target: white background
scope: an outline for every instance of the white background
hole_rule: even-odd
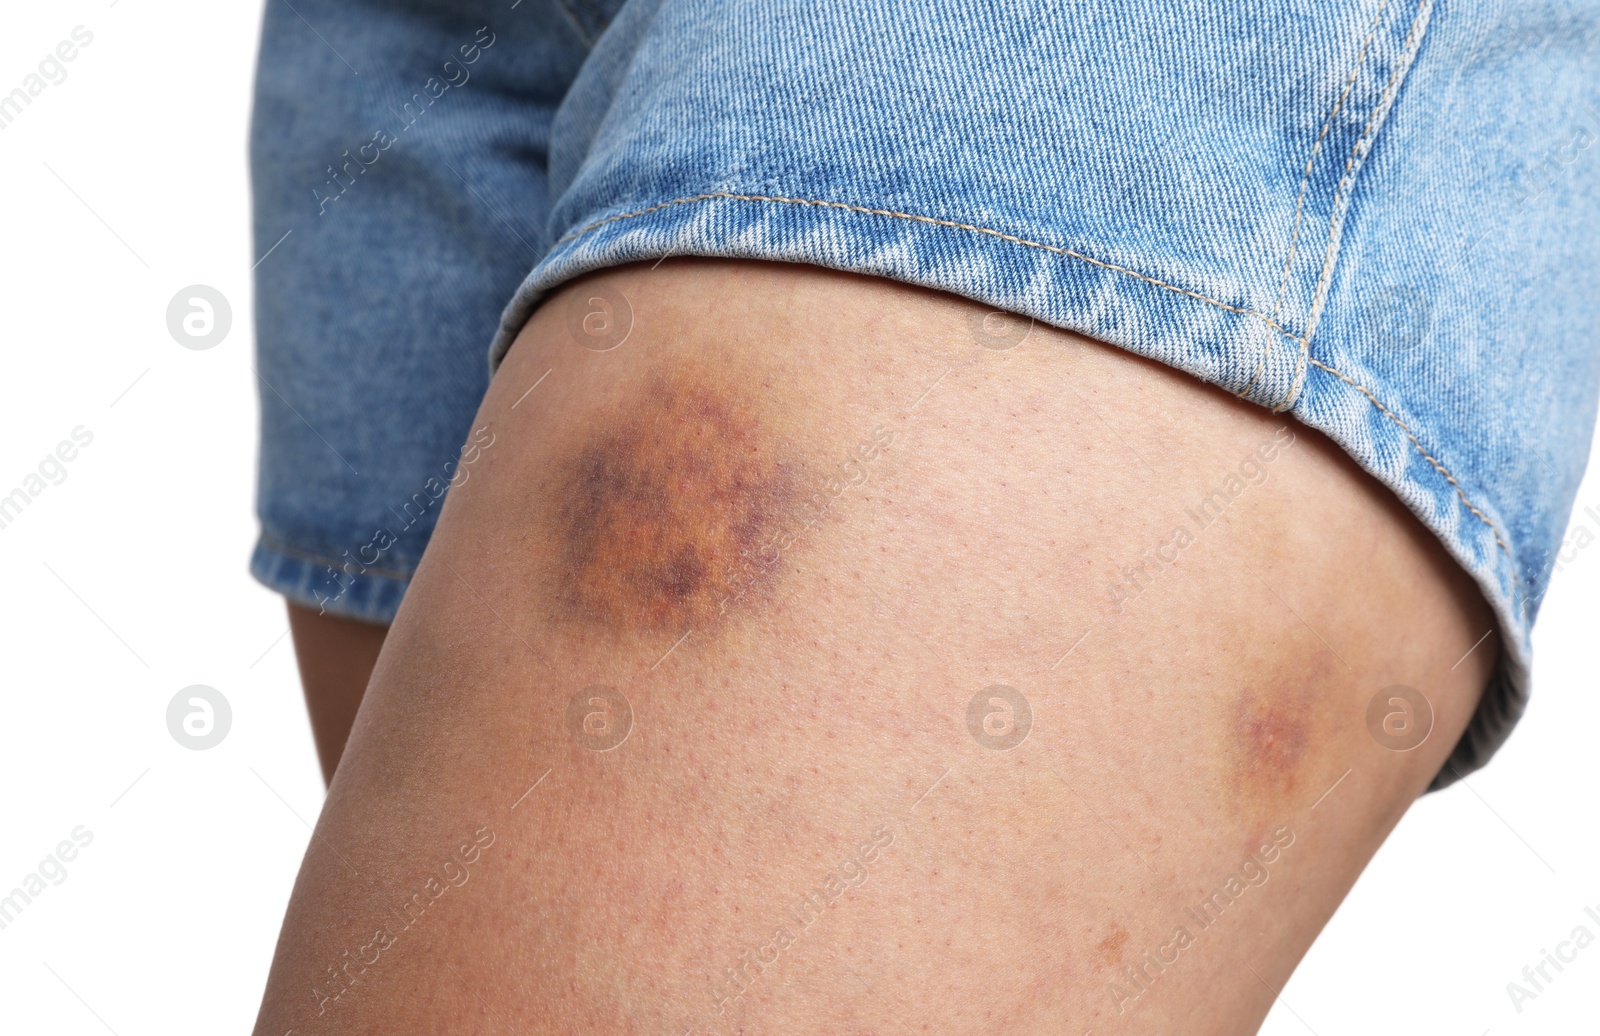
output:
[[[0,825],[0,895],[81,824],[94,840],[0,935],[0,1028],[13,1033],[245,1033],[252,1023],[285,903],[323,793],[280,600],[248,578],[257,404],[250,355],[250,268],[258,257],[248,236],[246,125],[259,10],[249,4],[116,2],[9,5],[0,22],[0,94],[8,93],[79,24],[95,34],[66,72],[0,133],[0,224],[5,228],[0,293],[0,496],[15,488],[79,424],[94,440],[0,537],[4,643],[0,771],[7,801]],[[1515,1013],[1505,987],[1581,922],[1600,935],[1583,906],[1600,907],[1600,814],[1595,809],[1594,741],[1600,718],[1592,653],[1600,604],[1600,550],[1581,552],[1557,578],[1539,623],[1535,699],[1517,734],[1489,769],[1415,807],[1379,854],[1285,991],[1265,1033],[1567,1034],[1592,1030],[1600,1013],[1600,945],[1589,948],[1542,994]],[[233,331],[210,351],[180,349],[166,329],[166,308],[178,289],[197,283],[215,286],[232,302]],[[233,707],[232,731],[216,749],[192,752],[168,734],[165,709],[177,690],[197,682],[219,688]],[[1600,508],[1600,472],[1591,472],[1578,501]]]

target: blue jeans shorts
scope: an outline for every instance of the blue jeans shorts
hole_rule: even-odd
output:
[[[1482,764],[1507,736],[1527,700],[1531,625],[1557,560],[1591,437],[1600,367],[1600,4],[1575,0],[1248,0],[1224,3],[936,0],[910,6],[803,0],[300,0],[266,5],[252,129],[257,334],[263,430],[254,575],[295,602],[357,619],[389,622],[428,540],[444,494],[494,440],[471,422],[494,364],[547,292],[586,271],[665,256],[713,256],[812,264],[928,286],[1068,329],[1172,366],[1322,431],[1405,502],[1479,584],[1498,617],[1502,662],[1438,786]]]

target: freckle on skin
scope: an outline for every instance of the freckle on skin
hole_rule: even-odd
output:
[[[1122,948],[1129,941],[1130,933],[1117,923],[1112,922],[1110,932],[1096,944],[1099,963],[1103,966],[1113,966],[1122,960]]]

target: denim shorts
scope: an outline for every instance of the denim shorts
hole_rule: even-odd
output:
[[[1589,446],[1600,368],[1600,146],[1600,4],[1575,0],[1241,0],[1225,3],[934,0],[915,5],[776,0],[300,0],[266,5],[252,131],[258,361],[263,426],[255,576],[294,602],[380,623],[393,617],[450,485],[461,485],[494,436],[471,423],[494,363],[547,292],[585,271],[667,255],[801,262],[927,286],[1083,334],[1174,367],[1322,431],[1405,502],[1480,585],[1496,613],[1502,663],[1439,785],[1482,764],[1506,737],[1527,697],[1531,624],[1555,563]]]

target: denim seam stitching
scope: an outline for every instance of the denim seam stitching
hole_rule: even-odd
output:
[[[274,551],[300,561],[315,562],[335,569],[341,564],[338,560],[325,557],[312,552],[297,548],[278,540],[263,531],[259,537],[261,544]],[[387,578],[408,580],[414,577],[416,570],[406,571],[368,566],[364,566],[360,575],[377,575]]]
[[[1233,306],[1135,271],[1072,250],[1035,241],[985,227],[921,215],[824,200],[745,194],[718,191],[674,199],[638,210],[608,217],[562,236],[556,244],[563,244],[610,223],[637,217],[674,206],[715,199],[778,203],[831,208],[862,214],[896,217],[930,225],[969,231],[1086,262],[1092,265],[1130,276],[1167,290],[1204,302],[1233,313],[1259,318],[1269,327],[1297,343],[1302,341],[1264,313],[1251,309]]]
[[[1421,0],[1395,67],[1368,121],[1350,154],[1338,189],[1335,193],[1328,234],[1328,244],[1321,273],[1308,315],[1306,334],[1300,339],[1301,347],[1295,376],[1285,403],[1274,411],[1287,409],[1292,405],[1302,381],[1309,355],[1309,341],[1315,330],[1313,322],[1331,284],[1338,234],[1336,228],[1342,228],[1342,214],[1337,199],[1348,190],[1353,190],[1356,160],[1364,145],[1368,152],[1381,129],[1377,124],[1381,113],[1388,111],[1403,75],[1410,68],[1414,58],[1412,48],[1431,11],[1432,0]]]
[[[699,195],[675,199],[632,212],[619,214],[595,222],[560,237],[558,244],[580,237],[604,225],[640,216],[677,205],[716,199],[773,202],[833,208],[856,213],[898,217],[927,224],[971,231],[1030,247],[1068,256],[1143,280],[1161,287],[1232,312],[1258,317],[1291,340],[1300,341],[1264,314],[1231,306],[1122,267],[1115,266],[1069,250],[1032,241],[991,229],[928,217],[837,202],[769,196],[741,195],[728,192],[710,192]],[[1403,419],[1381,403],[1371,391],[1330,366],[1307,356],[1308,361],[1333,374],[1365,395],[1373,405],[1402,429],[1418,451],[1455,489],[1465,506],[1489,528],[1499,546],[1509,557],[1511,552],[1493,521],[1474,505],[1453,475],[1429,453]],[[1521,585],[1513,566],[1511,579]]]
[[[1376,36],[1383,14],[1390,0],[1383,0],[1373,19],[1370,30],[1360,49],[1346,81],[1344,89],[1327,117],[1308,157],[1298,192],[1291,244],[1281,271],[1276,301],[1271,318],[1277,319],[1286,295],[1288,276],[1295,257],[1303,221],[1303,205],[1313,168],[1321,147],[1339,113],[1343,108],[1360,74],[1367,52]],[[1271,339],[1263,345],[1256,367],[1249,380],[1235,395],[1241,397],[1253,387],[1264,369]]]
[[[1472,502],[1458,481],[1445,466],[1428,452],[1418,437],[1401,417],[1386,406],[1367,388],[1331,366],[1308,356],[1307,362],[1332,374],[1364,395],[1382,413],[1400,427],[1426,461],[1452,485],[1464,505],[1489,528],[1500,548],[1510,557],[1511,551],[1494,522]],[[1520,580],[1513,565],[1511,573],[1513,582],[1520,586]]]
[[[567,0],[554,0],[555,4],[567,18],[568,22],[575,31],[586,48],[592,51],[595,40]]]

